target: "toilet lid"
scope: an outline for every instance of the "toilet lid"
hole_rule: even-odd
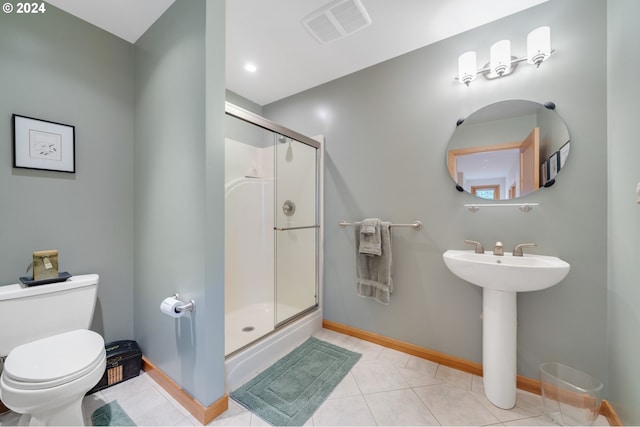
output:
[[[47,383],[49,387],[73,380],[85,374],[92,369],[105,358],[104,339],[98,334],[88,330],[80,329],[48,337],[15,347],[10,353],[5,362],[3,374],[8,375],[11,379],[24,383],[36,383],[40,385]]]

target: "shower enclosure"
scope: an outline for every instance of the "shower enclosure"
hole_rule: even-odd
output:
[[[280,126],[248,111],[227,103],[226,108],[225,177],[225,355],[229,355],[278,329],[312,310],[317,310],[319,303],[319,145],[317,141]]]

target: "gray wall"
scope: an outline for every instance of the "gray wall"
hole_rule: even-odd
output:
[[[59,249],[59,269],[74,274],[98,273],[100,277],[97,306],[92,329],[102,333],[106,341],[133,338],[133,104],[133,45],[65,13],[48,4],[46,14],[35,15],[0,14],[0,185],[0,285],[15,283],[23,276],[34,250]],[[76,174],[12,168],[11,117],[14,113],[76,126]]]
[[[226,101],[227,101],[237,106],[252,112],[259,115],[263,114],[262,110],[262,106],[259,105],[227,89],[225,92],[226,97]]]
[[[607,4],[608,29],[608,115],[609,195],[608,199],[609,213],[609,282],[608,303],[609,307],[608,334],[609,341],[608,374],[608,400],[613,403],[614,408],[626,425],[640,425],[640,368],[638,364],[640,357],[640,288],[637,283],[640,272],[638,241],[640,237],[640,205],[636,204],[635,188],[640,179],[640,173],[637,162],[640,157],[640,150],[635,129],[640,110],[638,103],[640,96],[640,86],[634,72],[640,67],[640,29],[636,20],[640,13],[640,3],[635,0],[609,0]]]
[[[135,67],[135,259],[135,335],[147,358],[206,407],[224,395],[224,262],[224,198],[224,1],[177,0],[136,43]],[[196,299],[197,311],[177,320],[161,314],[159,310],[160,301],[178,291],[182,300]]]
[[[204,307],[206,315],[201,321],[198,336],[204,347],[198,362],[198,370],[194,370],[194,374],[201,375],[199,383],[197,396],[203,404],[209,405],[221,398],[225,393],[224,339],[224,237],[224,226],[225,212],[224,208],[225,124],[225,2],[221,0],[210,1],[206,2],[206,75],[205,79],[206,87],[206,172],[205,176],[206,224],[206,258],[205,271],[206,277]]]
[[[481,289],[458,279],[445,268],[441,255],[446,249],[465,248],[464,239],[480,240],[489,248],[499,239],[510,250],[516,243],[534,241],[539,247],[531,252],[560,256],[573,266],[567,278],[552,289],[518,295],[518,373],[536,379],[540,362],[561,361],[603,380],[606,376],[607,216],[606,201],[606,3],[599,0],[552,0],[547,3],[415,51],[264,107],[266,117],[307,135],[326,135],[324,317],[331,320],[478,362],[481,362]],[[462,206],[479,200],[456,191],[445,166],[446,146],[459,117],[465,117],[482,106],[506,99],[526,99],[539,102],[553,101],[568,126],[572,141],[572,153],[555,186],[520,199],[524,202],[538,202],[542,205],[526,215],[515,208],[485,209],[472,214]],[[353,229],[337,227],[340,220],[355,220],[372,216],[399,222],[423,221],[424,230],[394,229],[394,292],[389,307],[356,296]],[[491,43],[502,38],[511,39],[514,55],[525,55],[527,32],[541,25],[550,25],[555,54],[539,68],[523,65],[510,77],[492,81],[478,78],[468,88],[454,80],[459,54],[467,50],[477,50],[480,62],[487,60]]]

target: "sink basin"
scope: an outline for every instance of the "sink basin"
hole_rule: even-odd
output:
[[[447,250],[443,256],[446,265],[455,275],[471,283],[482,287],[501,291],[522,292],[541,290],[553,286],[565,278],[569,271],[571,265],[557,257],[531,254],[525,254],[521,257],[508,254],[499,256],[488,253],[479,254],[471,250]]]
[[[477,253],[473,250],[447,250],[443,255],[446,266],[458,277],[483,288],[483,374],[484,392],[490,402],[501,409],[512,409],[516,402],[517,364],[517,293],[546,289],[558,283],[568,274],[570,267],[568,263],[556,257],[530,254],[525,254],[521,257],[508,254],[497,256],[490,253]]]

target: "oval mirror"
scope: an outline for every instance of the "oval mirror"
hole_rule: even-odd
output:
[[[542,104],[530,101],[518,100],[508,100],[489,105],[475,112],[459,124],[453,134],[447,148],[447,168],[459,191],[466,191],[480,198],[496,200],[510,200],[527,195],[542,187],[547,187],[555,183],[556,176],[565,165],[570,147],[568,130],[564,122],[555,111],[553,103]]]

